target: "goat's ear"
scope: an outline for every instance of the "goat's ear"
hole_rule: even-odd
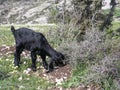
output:
[[[65,59],[65,56],[61,53],[60,52],[60,57],[61,59]]]

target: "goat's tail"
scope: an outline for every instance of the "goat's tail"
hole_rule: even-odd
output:
[[[14,26],[11,26],[11,30],[13,34],[15,33],[15,29]]]

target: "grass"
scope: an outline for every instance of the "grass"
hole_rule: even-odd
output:
[[[6,56],[4,56],[0,57],[0,90],[46,90],[52,86],[52,84],[46,80],[40,77],[39,77],[32,75],[28,75],[23,73],[24,71],[25,70],[30,66],[31,62],[31,60],[27,58],[23,58],[21,59],[23,63],[25,62],[26,64],[21,64],[21,67],[19,69],[14,67],[13,64],[13,54]],[[8,25],[1,25],[0,28],[0,47],[4,45],[9,46],[14,46],[14,38],[10,30],[10,26]],[[48,34],[50,30],[51,30],[55,31],[58,27],[55,25],[15,25],[14,24],[15,28],[23,27],[27,27],[39,32],[41,32],[47,37]],[[41,64],[36,65],[38,66]],[[51,40],[49,39],[48,39],[49,41]],[[51,37],[53,37],[52,35]]]
[[[28,62],[28,59],[22,58],[22,61],[27,62],[26,64],[21,64],[21,68],[17,69],[13,66],[13,56],[11,55],[8,57],[4,57],[0,58],[0,70],[1,68],[0,73],[0,90],[17,90],[15,89],[20,90],[36,90],[38,88],[41,90],[45,90],[49,88],[49,86],[50,88],[52,84],[48,82],[49,81],[43,79],[43,78],[32,75],[28,75],[23,73],[25,69],[26,70],[28,67],[29,65],[30,67],[30,59]]]
[[[0,46],[2,46],[2,45],[13,45],[14,44],[14,39],[13,36],[10,30],[8,30],[8,28],[5,28],[3,29],[3,27],[0,27],[0,32],[1,34],[0,34]],[[10,38],[8,39],[8,38]],[[3,30],[2,30],[3,29]]]
[[[114,13],[114,17],[120,17],[120,13],[118,12],[120,12],[120,8],[116,8]],[[108,14],[110,10],[108,9],[104,10],[103,9],[104,14]]]
[[[113,26],[112,27],[113,30],[115,30],[119,28],[120,28],[120,22],[112,22]]]
[[[115,17],[120,17],[120,13],[118,12],[120,12],[120,8],[116,8],[115,13]]]
[[[80,85],[81,84],[82,85],[83,84],[82,79],[82,77],[86,75],[88,72],[87,66],[88,67],[86,63],[82,62],[84,63],[80,63],[77,65],[75,70],[73,70],[72,75],[72,77],[61,85],[65,88],[67,88],[76,87]]]

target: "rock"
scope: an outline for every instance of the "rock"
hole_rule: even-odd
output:
[[[47,24],[48,23],[47,18],[49,17],[45,16],[40,16],[40,18],[38,18],[34,21],[37,23],[42,24]]]
[[[51,8],[56,9],[57,6],[58,11],[59,11],[58,15],[62,15],[60,14],[59,13],[60,13],[64,10],[63,9],[64,0],[48,0],[44,1],[38,0],[15,0],[13,1],[7,0],[2,3],[4,4],[0,4],[0,24],[10,24],[14,23],[19,24],[46,24],[50,21],[47,20],[49,20],[49,16],[52,11],[50,10]],[[71,11],[73,9],[71,5],[71,1],[73,0],[66,0],[66,7],[65,7],[67,11]]]
[[[40,14],[40,13],[51,5],[53,5],[51,3],[47,3],[47,1],[45,2],[39,6],[33,8],[28,10],[23,16],[27,18],[30,18],[38,14]]]
[[[68,12],[69,11],[73,10],[73,7],[71,3],[72,3],[72,0],[66,0],[65,8]],[[56,6],[58,6],[56,7],[60,9],[58,10],[62,10],[63,9],[64,1],[65,0],[61,0]]]

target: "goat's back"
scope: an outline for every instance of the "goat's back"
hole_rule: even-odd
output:
[[[43,34],[39,32],[36,32],[30,29],[26,28],[18,28],[20,29],[16,29],[14,32],[14,34],[16,42],[24,44],[27,43],[27,44],[30,43],[30,44],[32,43],[36,44],[34,43],[38,44],[39,43],[40,44],[46,42],[47,42],[47,41]]]
[[[16,37],[15,38],[23,39],[28,40],[30,40],[34,38],[34,41],[36,37],[36,39],[45,38],[43,34],[38,32],[36,32],[30,29],[26,28],[20,28],[15,30],[15,35]]]

